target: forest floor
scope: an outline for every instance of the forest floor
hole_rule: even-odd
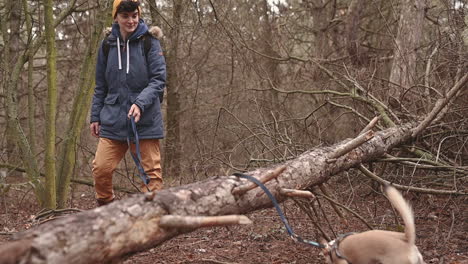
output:
[[[131,256],[124,260],[124,264],[137,263],[145,264],[152,263],[221,264],[246,263],[325,263],[319,250],[308,245],[297,243],[290,239],[275,209],[264,209],[247,215],[253,221],[253,225],[201,229],[172,239],[155,248]],[[417,244],[427,263],[450,263],[455,264],[468,263],[468,197],[437,196],[413,193],[404,193],[405,198],[409,200],[415,210],[417,233]],[[373,189],[369,181],[361,178],[360,181],[344,183],[332,182],[329,186],[338,201],[356,212],[375,228],[402,231],[397,222],[398,221],[389,203],[378,191]],[[11,189],[6,195],[0,196],[0,245],[12,239],[12,234],[34,227],[34,218],[39,211],[31,189]],[[326,201],[320,199],[320,205],[314,202],[318,218],[311,210],[311,215],[330,237],[334,237],[333,232],[341,234],[353,231],[366,231],[366,227],[359,219],[348,213],[345,221],[339,218]],[[286,216],[295,232],[304,238],[313,240],[321,237],[310,218],[292,201],[281,204]],[[92,186],[74,185],[73,190],[72,207],[83,210],[93,209],[95,205]],[[119,193],[118,198],[122,199],[127,195]]]

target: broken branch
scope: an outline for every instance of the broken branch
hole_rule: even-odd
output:
[[[281,189],[280,190],[280,194],[284,196],[291,197],[307,198],[312,199],[316,196],[309,191],[292,189],[287,189],[283,188]]]
[[[354,139],[343,145],[338,148],[328,156],[328,161],[331,161],[340,157],[348,153],[354,149],[360,146],[374,137],[374,132],[370,130],[370,131],[367,132],[360,135]]]
[[[364,129],[359,133],[360,135],[365,133],[369,131],[373,128],[374,128],[377,123],[381,118],[380,116],[376,116],[378,117],[374,117]]]
[[[241,215],[212,216],[186,216],[170,215],[166,215],[161,217],[159,221],[159,226],[163,228],[183,228],[194,229],[202,227],[224,226],[231,225],[244,225],[253,223],[248,217]]]

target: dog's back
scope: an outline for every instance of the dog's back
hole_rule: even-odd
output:
[[[325,255],[327,263],[340,264],[345,264],[349,263],[358,264],[371,264],[375,263],[388,264],[424,264],[421,254],[415,245],[416,234],[412,209],[399,192],[393,186],[386,186],[385,191],[391,203],[396,209],[401,216],[405,225],[405,233],[379,230],[373,230],[348,236],[338,243],[337,247],[327,249]]]

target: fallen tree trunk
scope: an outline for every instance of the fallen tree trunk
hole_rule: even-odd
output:
[[[197,228],[160,228],[159,223],[160,218],[165,215],[188,216],[214,216],[238,214],[244,214],[272,206],[271,202],[259,187],[241,194],[231,194],[234,188],[251,183],[233,176],[218,176],[199,182],[163,190],[154,195],[137,194],[127,199],[115,202],[109,205],[62,218],[43,224],[16,237],[14,241],[0,247],[0,263],[108,263],[121,258],[156,246],[178,235],[192,231]],[[337,150],[343,149],[352,140],[347,140],[329,147],[318,148],[304,153],[295,159],[280,165],[286,168],[280,176],[265,184],[281,202],[286,198],[280,194],[280,189],[301,189],[325,182],[332,176],[364,162],[379,158],[389,150],[410,139],[414,128],[418,124],[412,123],[400,127],[396,127],[375,133],[368,141],[339,157],[336,157]],[[271,172],[273,168],[264,168],[246,173],[258,178]]]

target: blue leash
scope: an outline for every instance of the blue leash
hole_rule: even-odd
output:
[[[266,186],[257,179],[251,176],[241,173],[234,173],[234,175],[238,177],[247,179],[255,183],[256,184],[265,192],[272,202],[276,210],[279,215],[281,220],[284,224],[289,235],[293,240],[313,246],[320,248],[326,248],[326,245],[316,242],[304,239],[294,233],[282,211],[276,199]]]
[[[147,184],[149,183],[150,179],[146,173],[141,163],[141,156],[138,133],[134,116],[131,116],[130,120],[132,131],[129,131],[128,135],[127,136],[127,143],[130,149],[130,153],[139,171],[139,176],[142,180],[149,192],[149,188]],[[132,152],[131,149],[131,145],[130,132],[134,132],[133,133],[135,141],[135,156]]]

